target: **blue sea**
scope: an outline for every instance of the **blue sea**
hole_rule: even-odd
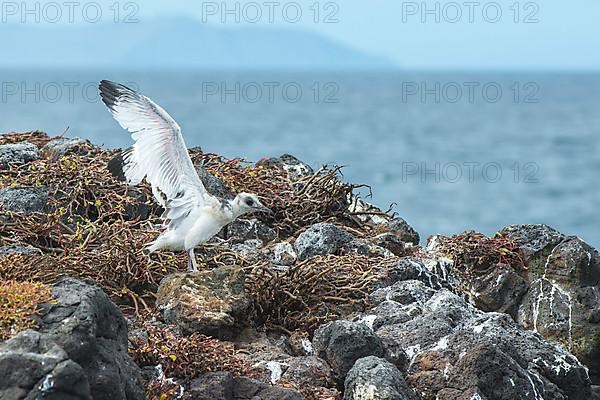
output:
[[[436,233],[452,234],[474,229],[491,235],[506,225],[520,223],[546,223],[568,235],[575,235],[600,248],[600,74],[535,72],[356,72],[150,71],[10,71],[1,71],[0,132],[42,130],[56,136],[68,129],[67,136],[80,136],[107,147],[126,147],[132,142],[99,102],[95,87],[99,79],[112,79],[134,86],[163,106],[180,123],[188,146],[201,146],[205,151],[254,160],[290,152],[316,168],[322,163],[343,165],[345,180],[372,185],[372,202],[385,209],[394,203],[394,210],[416,228],[423,238]]]

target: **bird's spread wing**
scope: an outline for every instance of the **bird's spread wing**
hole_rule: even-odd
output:
[[[178,124],[165,110],[148,98],[123,85],[108,81],[102,81],[99,88],[101,98],[119,124],[130,133],[135,142],[133,146],[123,153],[124,166],[123,171],[129,183],[137,184],[145,177],[152,187],[153,193],[158,202],[166,209],[165,217],[171,221],[186,216],[194,206],[199,206],[215,200],[208,192],[197,174],[190,158]]]

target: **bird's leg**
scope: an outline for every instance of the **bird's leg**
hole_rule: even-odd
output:
[[[197,264],[194,252],[194,248],[192,248],[187,251],[188,255],[188,272],[197,272],[198,270]]]

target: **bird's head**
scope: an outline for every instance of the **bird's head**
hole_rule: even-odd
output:
[[[231,203],[233,211],[236,216],[240,216],[248,213],[259,212],[267,213],[271,214],[273,213],[270,209],[266,207],[261,203],[256,195],[247,193],[239,193]]]

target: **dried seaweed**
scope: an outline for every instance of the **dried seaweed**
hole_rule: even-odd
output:
[[[45,132],[39,131],[30,131],[32,132],[21,133],[13,132],[0,135],[0,145],[13,144],[21,142],[26,141],[35,145],[41,147],[45,145],[50,141],[58,137],[49,137]]]
[[[23,330],[37,326],[35,316],[39,314],[42,310],[40,303],[47,303],[51,302],[53,298],[50,287],[43,284],[32,282],[0,281],[0,341],[5,340]]]
[[[392,259],[369,258],[355,253],[342,256],[318,256],[302,262],[284,271],[272,270],[268,264],[248,267],[246,282],[248,291],[253,300],[255,319],[264,324],[270,329],[289,333],[296,330],[301,330],[311,333],[320,325],[356,311],[363,311],[369,304],[369,295],[383,280],[390,263],[396,261]]]
[[[136,312],[151,309],[158,284],[165,275],[186,269],[186,254],[163,251],[149,256],[142,249],[159,233],[161,209],[155,204],[148,184],[131,187],[120,181],[108,171],[108,162],[118,155],[118,150],[104,150],[91,144],[86,145],[74,154],[68,154],[56,160],[43,155],[41,159],[22,165],[10,165],[0,172],[0,187],[45,187],[48,191],[48,212],[29,215],[0,210],[0,246],[15,245],[30,245],[42,250],[41,254],[17,255],[0,259],[0,279],[9,280],[31,279],[50,284],[63,276],[91,278],[123,308],[131,308]],[[229,160],[214,154],[203,153],[198,149],[192,149],[190,154],[193,161],[224,181],[235,192],[245,191],[259,193],[263,202],[275,212],[274,217],[259,216],[278,230],[280,237],[295,236],[300,229],[316,222],[328,221],[342,225],[351,230],[360,227],[348,211],[348,201],[355,186],[341,182],[339,168],[322,168],[313,175],[297,179],[281,168],[250,164],[240,159]],[[228,250],[225,246],[204,245],[198,253],[205,268],[228,265],[251,267],[240,255]],[[52,139],[39,131],[25,134],[10,134],[1,136],[0,143],[11,143],[27,139],[40,147]]]
[[[147,322],[144,326],[145,335],[131,341],[129,353],[140,367],[161,365],[165,376],[178,379],[187,382],[205,373],[220,371],[227,371],[239,376],[254,376],[257,374],[250,365],[245,364],[243,358],[239,357],[232,343],[220,341],[210,337],[196,333],[188,336],[177,335],[175,326],[155,326]]]
[[[526,270],[527,268],[523,258],[523,254],[518,244],[513,240],[502,234],[497,234],[493,237],[489,237],[477,232],[466,232],[462,234],[449,237],[440,236],[439,239],[441,252],[453,260],[455,268],[457,271],[470,275],[482,275],[486,273],[491,269],[501,265],[505,266],[507,265],[519,272]]]

